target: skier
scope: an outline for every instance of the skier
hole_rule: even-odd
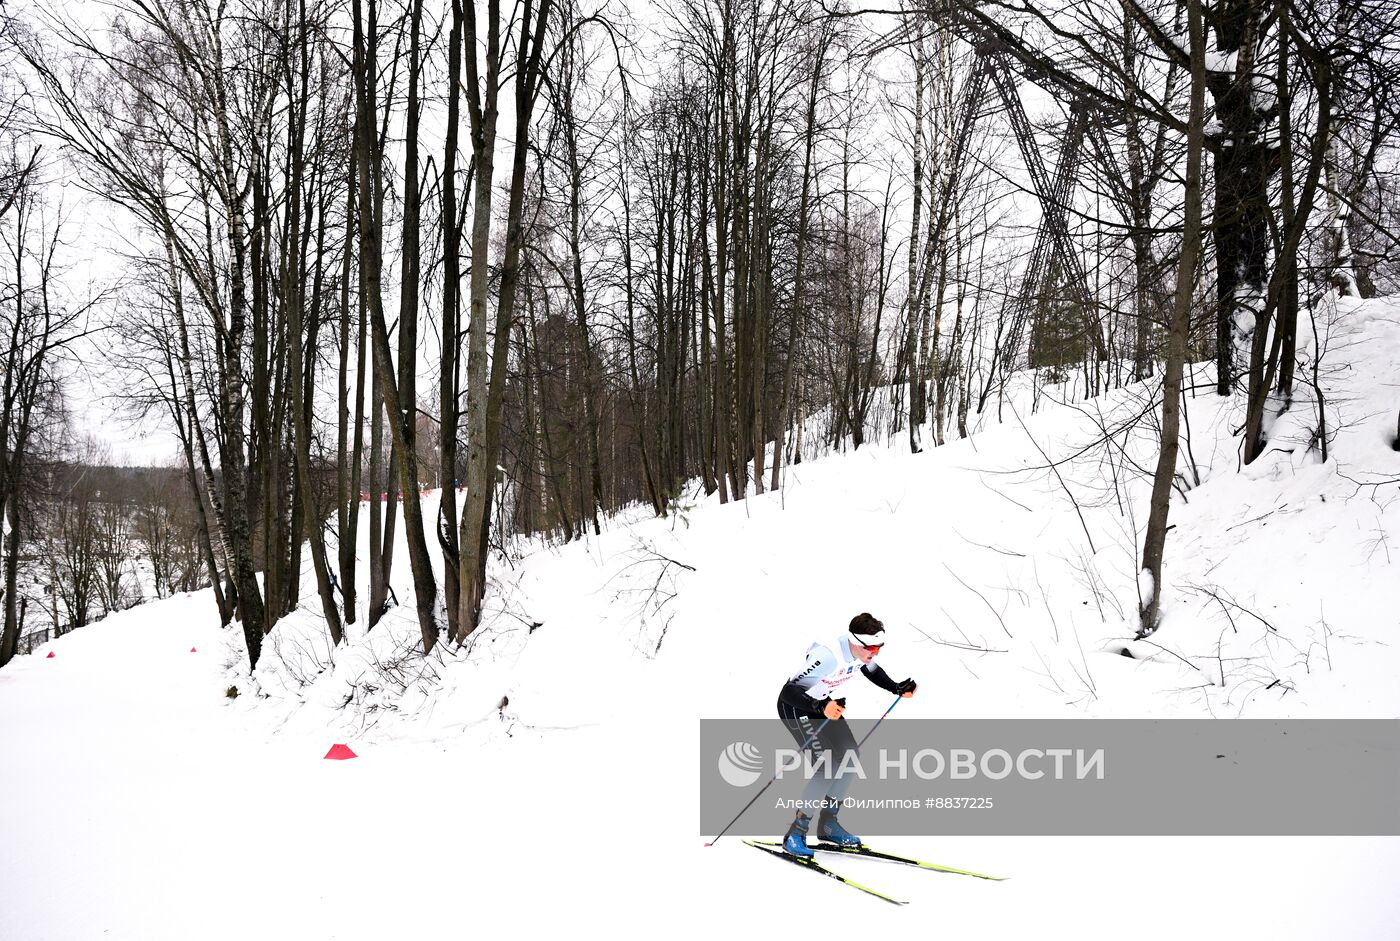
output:
[[[806,784],[796,816],[782,841],[784,851],[807,860],[816,855],[806,842],[813,809],[819,810],[817,835],[821,839],[842,846],[861,846],[860,838],[848,832],[836,819],[859,762],[854,738],[843,716],[846,699],[832,696],[859,669],[872,683],[889,692],[911,698],[918,686],[911,678],[896,683],[873,661],[885,642],[883,623],[868,613],[861,613],[851,620],[847,633],[831,644],[813,643],[807,650],[803,669],[784,684],[776,706],[781,720],[800,745],[812,739],[809,747],[817,772]]]

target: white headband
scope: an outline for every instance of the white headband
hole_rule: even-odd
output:
[[[867,647],[877,647],[881,646],[885,643],[884,632],[880,631],[875,634],[856,634],[853,632],[848,632],[848,637],[851,644]]]

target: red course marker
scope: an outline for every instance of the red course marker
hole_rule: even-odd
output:
[[[191,653],[195,653],[197,652],[196,648],[192,646],[189,652]]]
[[[50,659],[55,658],[56,654],[52,651],[50,651],[47,656],[46,659]]]
[[[346,744],[334,744],[324,757],[325,759],[342,760],[358,757]]]

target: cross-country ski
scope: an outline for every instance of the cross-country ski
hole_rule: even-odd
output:
[[[745,840],[746,844],[811,871],[826,876],[850,887],[897,905],[902,905],[906,903],[890,897],[868,886],[858,883],[823,866],[812,859],[797,856],[765,843]]]
[[[879,860],[945,873],[963,875],[990,881],[1005,881],[1008,877],[989,875],[880,851],[863,845],[853,846],[845,846],[823,843],[810,844],[810,848],[817,852]],[[781,843],[769,841],[748,841],[760,846],[781,848]]]

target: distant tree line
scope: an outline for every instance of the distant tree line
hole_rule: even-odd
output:
[[[18,651],[84,626],[111,613],[145,601],[208,587],[199,551],[199,526],[178,469],[103,466],[100,455],[90,448],[73,460],[54,460],[46,455],[32,455],[19,495],[25,506],[14,559],[17,573]]]

